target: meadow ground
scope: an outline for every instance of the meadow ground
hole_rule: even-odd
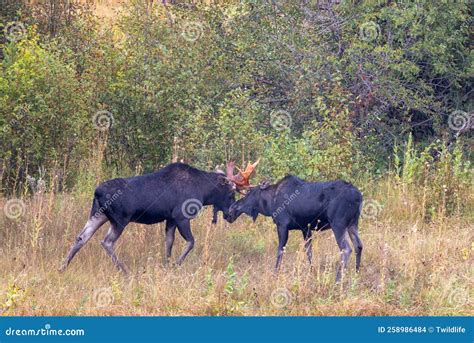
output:
[[[196,242],[195,247],[182,266],[165,266],[164,261],[164,225],[160,224],[150,226],[130,224],[116,245],[118,256],[130,267],[131,275],[125,278],[116,270],[99,243],[108,228],[105,224],[79,253],[65,273],[61,274],[57,270],[76,236],[83,227],[90,209],[90,201],[86,197],[52,193],[38,194],[23,201],[25,205],[18,218],[9,218],[3,212],[0,221],[0,312],[4,315],[183,315],[350,315],[473,315],[473,289],[474,224],[467,217],[442,218],[428,224],[414,214],[418,201],[381,187],[375,209],[361,219],[360,234],[364,247],[360,275],[354,273],[355,257],[352,253],[349,268],[341,284],[334,284],[335,268],[339,260],[339,253],[331,230],[315,234],[313,246],[314,262],[311,270],[304,255],[302,235],[299,231],[291,232],[281,272],[277,275],[273,272],[278,237],[270,218],[259,217],[255,224],[248,218],[240,217],[232,226],[220,219],[217,225],[211,225],[211,210],[207,209],[191,223]],[[185,245],[178,233],[172,256],[176,258]],[[0,205],[3,209],[7,199],[0,199]]]

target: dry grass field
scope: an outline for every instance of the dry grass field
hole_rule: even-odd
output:
[[[416,214],[420,203],[417,192],[406,194],[387,181],[379,183],[371,197],[365,195],[366,213],[361,220],[360,233],[364,246],[361,272],[357,276],[354,271],[355,255],[351,255],[350,266],[341,284],[334,284],[335,269],[339,256],[332,232],[328,231],[314,235],[314,259],[312,268],[306,263],[301,232],[291,232],[281,271],[277,276],[273,271],[276,254],[277,236],[271,219],[259,217],[255,224],[249,218],[241,217],[232,226],[221,219],[217,225],[211,225],[211,210],[207,209],[191,223],[196,240],[195,248],[181,266],[164,265],[164,224],[150,226],[130,224],[117,244],[117,253],[133,272],[126,278],[116,270],[100,244],[107,228],[105,224],[78,254],[65,273],[61,274],[57,270],[76,236],[82,228],[90,209],[88,197],[69,194],[42,193],[26,199],[16,208],[5,199],[0,200],[0,207],[9,210],[0,216],[0,314],[11,315],[221,315],[330,315],[473,315],[473,288],[474,224],[469,218],[441,217],[428,225]],[[177,256],[184,247],[184,241],[178,234],[172,256]]]

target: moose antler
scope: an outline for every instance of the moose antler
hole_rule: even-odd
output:
[[[227,178],[235,184],[237,189],[244,189],[252,187],[249,182],[250,178],[254,172],[257,165],[258,165],[260,158],[255,163],[251,164],[249,161],[244,171],[237,167],[238,173],[234,176],[235,161],[231,161],[227,164],[227,168],[226,172]]]

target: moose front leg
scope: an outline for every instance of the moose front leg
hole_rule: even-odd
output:
[[[214,206],[213,209],[213,213],[212,224],[216,224],[217,223],[218,215],[219,210]]]
[[[278,225],[277,229],[278,233],[279,243],[277,253],[277,259],[276,261],[275,272],[278,272],[280,267],[283,256],[284,250],[288,240],[288,229],[286,225]]]
[[[165,243],[166,251],[166,263],[169,263],[170,258],[171,258],[173,243],[174,243],[176,227],[176,222],[173,220],[167,220],[166,223],[166,239]]]

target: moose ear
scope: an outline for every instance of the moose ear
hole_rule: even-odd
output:
[[[262,191],[263,190],[269,187],[270,186],[270,182],[267,180],[263,180],[265,181],[260,182],[259,187]]]
[[[218,175],[218,180],[220,184],[224,185],[229,183],[229,182],[225,175]]]
[[[218,179],[219,184],[223,185],[227,185],[227,184],[231,186],[234,191],[236,188],[235,183],[230,180],[224,175],[220,175],[219,174]]]

